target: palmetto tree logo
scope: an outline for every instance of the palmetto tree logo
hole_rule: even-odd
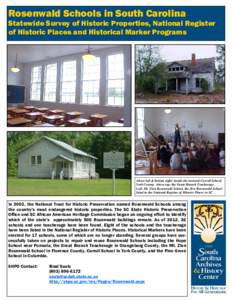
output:
[[[223,219],[224,205],[222,204],[194,204],[194,235],[201,235],[201,237],[202,241],[208,244],[213,243],[216,239],[217,235],[220,235],[224,233],[223,223]]]

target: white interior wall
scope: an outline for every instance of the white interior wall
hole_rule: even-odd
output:
[[[9,69],[15,65],[15,61],[10,61],[12,60],[8,61],[8,84],[11,85],[24,85],[24,71],[23,64],[19,63],[17,63],[17,65],[20,69],[20,72],[16,73],[14,73]]]
[[[189,130],[190,132],[203,134],[210,142],[214,143],[218,143],[218,133],[224,133],[224,113],[225,113],[223,108],[172,108],[171,114],[166,114],[164,111],[165,108],[145,108],[144,111],[145,125],[157,134],[161,134],[165,136],[169,135],[173,133],[174,137],[174,127],[177,122],[181,128],[182,132]],[[150,136],[149,135],[146,131],[146,135]]]

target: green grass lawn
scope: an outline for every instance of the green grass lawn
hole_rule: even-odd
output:
[[[96,179],[90,180],[86,179],[72,180],[62,180],[40,179],[30,179],[12,178],[8,178],[8,195],[20,196],[23,195],[40,196],[44,195],[53,196],[69,196],[73,195],[82,196],[91,196],[112,195],[112,179]],[[116,179],[116,196],[126,196],[131,195],[131,181],[128,179]]]

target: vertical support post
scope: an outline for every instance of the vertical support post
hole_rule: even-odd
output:
[[[168,80],[166,80],[166,93],[168,90]]]
[[[186,78],[186,96],[188,93],[188,78]]]
[[[176,93],[178,90],[178,78],[176,78]]]
[[[117,170],[113,169],[112,170],[112,195],[115,195],[116,190],[115,175],[115,171]]]

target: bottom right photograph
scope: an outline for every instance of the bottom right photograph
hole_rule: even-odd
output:
[[[149,107],[143,108],[136,108],[136,114],[135,169],[136,175],[225,175],[225,108],[175,108],[153,108]]]

